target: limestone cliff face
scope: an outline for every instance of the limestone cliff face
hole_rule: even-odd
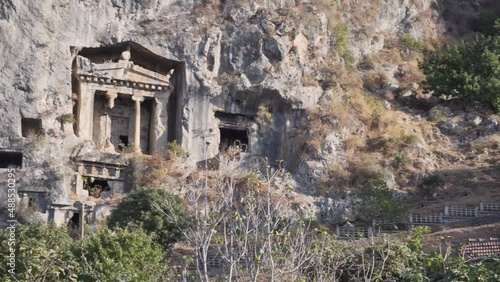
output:
[[[179,97],[179,120],[177,137],[194,162],[214,157],[218,153],[221,140],[219,126],[223,118],[217,117],[217,113],[254,118],[259,118],[259,110],[266,109],[272,117],[264,131],[261,123],[247,129],[252,152],[273,161],[283,159],[289,168],[298,168],[301,161],[296,143],[297,136],[305,130],[306,110],[315,108],[318,101],[345,94],[330,78],[347,63],[339,48],[339,26],[345,26],[348,51],[352,54],[354,62],[371,53],[381,50],[386,43],[403,34],[409,34],[416,38],[434,37],[441,32],[437,12],[430,7],[430,1],[390,0],[371,1],[357,0],[315,1],[241,1],[109,0],[57,0],[37,1],[8,0],[0,2],[0,117],[0,149],[22,151],[24,155],[22,177],[24,186],[37,191],[48,191],[63,198],[69,196],[74,181],[67,169],[70,156],[78,150],[87,150],[85,146],[93,141],[76,136],[70,117],[73,113],[72,68],[76,48],[105,46],[132,40],[158,55],[183,63],[184,70],[177,85],[187,95]],[[22,138],[22,118],[40,120],[43,134]],[[357,128],[344,128],[344,135],[352,131]]]

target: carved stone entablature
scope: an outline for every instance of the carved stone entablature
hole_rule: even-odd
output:
[[[113,78],[101,77],[88,75],[84,75],[80,74],[79,77],[80,81],[87,83],[92,83],[102,85],[109,85],[116,89],[116,87],[123,88],[131,88],[141,90],[154,92],[159,91],[164,91],[168,90],[169,84],[163,84],[161,85],[148,83],[117,79]],[[126,91],[117,91],[124,94],[129,94],[130,91],[124,90]]]
[[[105,63],[99,64],[90,62],[90,60],[81,56],[77,56],[77,71],[80,77],[86,77],[88,82],[90,77],[92,81],[96,81],[119,85],[130,87],[144,87],[157,86],[161,88],[169,86],[170,74],[166,74],[166,75],[155,72],[133,64],[133,62],[122,60],[116,63]]]
[[[156,92],[167,92],[171,90],[167,84],[167,86],[148,84],[141,83],[128,81],[119,81],[115,79],[101,78],[92,76],[80,75],[80,81],[89,85],[93,85],[94,90],[97,90],[105,92],[113,92],[126,95],[133,95],[137,93],[142,96],[149,97],[154,97]]]
[[[237,129],[241,130],[245,130],[251,127],[255,122],[253,117],[244,115],[226,113],[222,112],[217,112],[216,111],[215,116],[219,121],[219,127],[224,128]]]
[[[113,180],[124,181],[125,177],[124,170],[127,168],[125,167],[112,164],[96,163],[88,162],[78,163],[78,171],[82,176],[99,178]]]

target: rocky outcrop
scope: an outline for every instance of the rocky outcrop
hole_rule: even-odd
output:
[[[271,161],[284,160],[288,168],[296,168],[301,161],[299,152],[302,148],[296,146],[300,133],[306,130],[307,110],[315,108],[321,99],[338,95],[327,82],[337,66],[342,67],[345,61],[337,52],[337,28],[341,23],[348,28],[348,48],[356,60],[381,49],[385,43],[402,34],[410,34],[416,38],[433,36],[440,32],[435,11],[430,8],[430,1],[391,0],[385,1],[363,1],[355,0],[333,1],[253,1],[242,3],[238,1],[199,1],[117,0],[108,1],[82,0],[78,1],[62,0],[34,1],[8,0],[0,3],[0,67],[2,75],[0,81],[0,114],[3,118],[0,124],[0,149],[22,151],[24,156],[21,185],[33,187],[67,198],[71,192],[76,168],[70,157],[84,142],[92,142],[75,135],[71,117],[73,113],[72,63],[76,55],[75,51],[85,47],[98,47],[128,41],[136,42],[160,56],[182,63],[182,71],[174,84],[184,95],[178,96],[178,125],[176,138],[194,162],[214,157],[218,154],[222,137],[219,130],[220,120],[216,116],[218,112],[255,120],[255,124],[246,129],[252,153]],[[355,128],[344,128],[338,133],[330,133],[323,146],[324,160],[341,160],[346,138]],[[41,133],[22,137],[22,119],[41,120]],[[343,218],[336,213],[329,211],[327,218]],[[320,206],[338,206],[327,201]],[[264,108],[267,119],[263,121],[261,115]]]

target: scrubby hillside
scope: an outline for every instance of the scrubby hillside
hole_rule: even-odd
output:
[[[431,249],[439,245],[436,236],[454,234],[457,247],[467,237],[497,234],[498,217],[445,222],[440,214],[446,206],[478,206],[480,201],[500,202],[500,118],[498,114],[500,5],[496,0],[300,0],[190,0],[55,0],[37,1],[5,0],[0,3],[0,185],[15,177],[19,206],[17,218],[24,223],[53,221],[71,232],[52,226],[22,226],[17,233],[23,248],[31,248],[29,237],[55,233],[64,244],[54,253],[44,253],[54,247],[51,239],[41,240],[34,256],[44,262],[43,269],[31,267],[30,257],[17,248],[21,279],[119,279],[148,281],[228,278],[243,281],[352,281],[356,280],[419,281],[457,279],[482,271],[484,279],[498,279],[497,259],[470,266],[462,256],[449,259],[448,253],[423,253],[422,242]],[[434,214],[434,230],[461,227],[454,231],[443,230],[424,241],[425,228],[387,238],[363,240],[352,243],[334,240],[344,227],[352,231],[346,238],[370,236],[372,220],[406,221],[409,214]],[[129,70],[142,70],[153,83],[129,83]],[[125,258],[146,256],[154,267],[144,267],[138,276],[130,272],[139,262]],[[83,225],[89,222],[97,231],[80,238]],[[102,65],[123,67],[124,72],[96,68]],[[111,221],[101,224],[117,205]],[[7,214],[2,208],[0,215],[5,226]],[[0,198],[6,203],[7,191],[0,191]],[[457,86],[439,84],[456,80]],[[121,79],[107,79],[112,73]],[[467,225],[492,224],[471,228]],[[111,249],[116,253],[96,252]]]
[[[68,1],[62,0],[37,3],[10,0],[1,4],[2,68],[3,77],[0,84],[3,90],[1,113],[5,117],[0,130],[6,148],[19,146],[12,136],[19,135],[21,117],[42,119],[43,136],[26,140],[35,150],[27,150],[25,163],[34,169],[21,172],[24,184],[33,186],[33,179],[47,188],[53,198],[67,198],[72,192],[67,186],[71,181],[75,148],[87,143],[73,133],[70,125],[73,103],[69,81],[73,47],[94,47],[135,40],[157,53],[184,63],[186,70],[186,95],[180,102],[178,140],[193,163],[218,155],[219,132],[210,133],[219,121],[213,112],[224,111],[256,116],[259,126],[268,129],[249,129],[258,138],[252,153],[265,157],[273,164],[279,159],[294,178],[293,187],[298,197],[311,197],[308,203],[351,200],[349,195],[369,179],[382,179],[402,199],[421,198],[417,188],[426,175],[437,174],[444,180],[444,186],[422,197],[445,202],[472,191],[480,191],[485,198],[496,197],[493,185],[486,184],[497,180],[498,118],[486,105],[463,104],[431,98],[421,81],[425,78],[419,67],[425,53],[437,50],[462,38],[469,38],[486,26],[499,7],[494,1],[356,1],[352,0],[274,1]],[[461,172],[473,174],[477,181],[461,180],[453,176]],[[267,118],[258,119],[257,107],[269,111]]]

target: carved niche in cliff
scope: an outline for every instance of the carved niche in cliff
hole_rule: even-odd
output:
[[[164,147],[167,141],[175,139],[174,132],[170,127],[174,127],[178,124],[177,99],[177,93],[171,83],[171,77],[179,63],[162,57],[133,42],[125,42],[119,44],[95,48],[83,48],[78,51],[74,47],[75,59],[73,65],[73,73],[72,84],[74,104],[74,114],[76,118],[75,131],[77,136],[94,142],[96,148],[106,152],[117,153],[128,150],[149,154],[159,148]]]
[[[240,147],[244,151],[250,151],[249,144],[249,129],[255,124],[254,119],[252,116],[243,115],[239,114],[233,114],[219,111],[215,113],[215,116],[219,121],[220,138],[219,149],[220,152],[225,152],[231,146],[236,146]]]

